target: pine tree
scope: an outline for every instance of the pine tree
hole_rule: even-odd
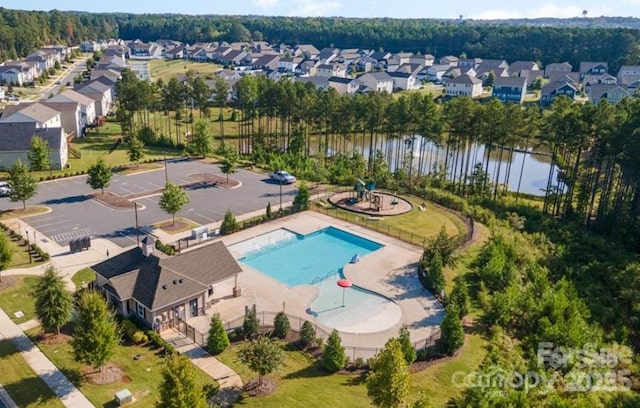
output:
[[[313,344],[316,339],[316,332],[314,327],[312,323],[306,320],[302,325],[300,332],[300,340],[302,344],[303,348],[306,348],[312,344]]]
[[[104,195],[104,188],[108,187],[110,183],[112,174],[111,168],[106,165],[105,161],[100,157],[97,162],[89,167],[88,172],[87,182],[91,187],[93,189],[101,189],[101,194]]]
[[[269,201],[268,204],[266,208],[266,213],[265,215],[268,220],[272,218],[273,216],[271,204]]]
[[[132,136],[129,141],[129,148],[127,152],[129,160],[132,162],[136,162],[137,165],[144,156],[144,144],[137,136]]]
[[[194,132],[191,138],[187,144],[187,150],[190,154],[201,157],[206,157],[212,150],[212,140],[210,135],[207,130],[206,122],[200,120],[195,123],[194,128]]]
[[[173,224],[175,225],[175,214],[181,210],[189,201],[189,197],[183,188],[171,182],[168,182],[159,202],[159,207],[172,217]]]
[[[299,188],[296,196],[293,202],[293,206],[296,211],[299,211],[308,209],[310,193],[306,185],[302,184]]]
[[[392,338],[386,344],[384,349],[374,358],[370,364],[370,371],[367,377],[366,383],[368,396],[370,397],[374,406],[382,408],[398,408],[406,406],[406,400],[409,395],[409,390],[410,380],[407,365],[399,339]]]
[[[274,319],[274,326],[273,335],[281,339],[285,339],[290,329],[290,324],[289,320],[287,316],[284,312],[279,312]]]
[[[454,286],[448,299],[448,302],[454,303],[459,313],[459,317],[461,318],[465,316],[469,313],[469,305],[470,303],[468,289],[466,284],[462,277],[457,277],[454,281]]]
[[[257,318],[256,313],[254,309],[250,308],[245,315],[243,323],[243,333],[246,338],[251,339],[258,335],[259,328],[259,322]]]
[[[37,317],[45,331],[60,333],[60,328],[66,324],[71,318],[73,306],[73,299],[71,293],[66,290],[64,281],[53,266],[49,266],[41,277],[38,278],[38,282],[34,288],[35,308],[35,312]]]
[[[449,355],[453,355],[464,343],[464,331],[456,305],[449,303],[445,309],[445,316],[441,324],[441,336],[440,340],[443,351]]]
[[[34,177],[29,172],[29,168],[18,159],[8,170],[9,174],[8,183],[10,187],[9,197],[12,202],[16,202],[21,201],[23,204],[23,209],[26,209],[26,201],[36,195],[38,187],[38,185]]]
[[[185,355],[171,354],[164,360],[164,368],[162,372],[162,381],[159,388],[160,394],[160,399],[156,405],[157,408],[207,408],[208,406],[202,387],[197,381],[195,367]]]
[[[347,360],[344,347],[341,344],[341,339],[336,329],[334,329],[328,338],[322,354],[320,363],[323,368],[329,372],[336,372],[345,367]]]
[[[213,355],[219,354],[225,350],[230,344],[228,336],[221,319],[219,314],[216,313],[212,316],[208,335],[207,344],[208,351]]]
[[[98,292],[84,292],[77,305],[78,317],[71,343],[73,349],[74,357],[76,361],[91,365],[97,369],[101,368],[114,354],[116,348],[119,343],[121,334],[118,326],[106,302]]]
[[[411,342],[409,330],[405,327],[401,327],[399,334],[399,341],[401,345],[403,354],[405,358],[406,363],[410,365],[416,360],[417,356],[415,348]]]
[[[220,234],[225,235],[232,234],[238,230],[238,225],[234,215],[231,210],[227,210],[220,228]]]

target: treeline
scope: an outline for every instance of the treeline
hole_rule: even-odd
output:
[[[47,12],[43,11],[23,11],[0,8],[0,61],[27,56],[42,45],[51,44],[59,44],[76,45],[84,40],[113,38],[117,36],[117,29],[118,23],[115,15],[103,14],[78,13],[62,12],[55,10]]]
[[[286,81],[275,82],[265,77],[244,76],[235,86],[236,101],[232,105],[237,112],[230,120],[238,122],[236,135],[224,135],[224,126],[227,89],[221,80],[216,88],[221,98],[214,97],[220,128],[216,135],[222,144],[228,136],[236,139],[239,152],[257,163],[273,167],[285,167],[301,177],[316,180],[324,178],[333,183],[350,185],[358,178],[372,177],[382,185],[435,186],[444,188],[462,197],[493,201],[499,200],[506,192],[510,173],[524,171],[508,166],[489,175],[491,156],[512,164],[514,152],[541,144],[548,145],[553,157],[545,193],[543,211],[624,242],[631,250],[640,251],[640,163],[636,158],[640,143],[640,98],[628,98],[614,106],[605,101],[597,105],[572,103],[571,99],[560,97],[546,110],[501,103],[495,99],[483,104],[466,97],[455,98],[443,104],[435,103],[431,95],[415,93],[396,98],[384,93],[340,96],[334,89],[320,90],[309,84]],[[195,109],[202,116],[209,113],[211,91],[202,79],[190,74],[183,85],[174,78],[166,84],[142,82],[127,72],[118,86],[120,96],[118,114],[126,134],[136,134],[149,124],[149,111],[166,112],[165,125],[153,123],[155,129],[160,129],[159,140],[175,139],[175,144],[182,143],[183,118],[193,118]],[[329,171],[328,162],[356,162],[355,155],[365,159],[365,165]],[[433,143],[423,143],[415,153],[409,141],[419,134]],[[477,153],[481,145],[486,145],[486,154]],[[562,174],[555,178],[556,165],[562,169]]]
[[[422,19],[395,19],[319,18],[244,16],[203,16],[147,14],[141,15],[116,13],[110,14],[99,14],[55,11],[47,12],[14,11],[0,8],[0,58],[23,56],[44,43],[60,42],[76,44],[83,40],[115,37],[153,41],[160,39],[171,39],[191,43],[199,41],[236,41],[265,40],[275,44],[282,42],[289,44],[311,43],[320,48],[332,45],[341,48],[361,48],[379,50],[430,53],[439,57],[447,55],[515,60],[534,60],[543,64],[568,61],[577,68],[581,61],[607,61],[615,72],[620,65],[640,63],[640,31],[623,28],[612,29],[564,27],[545,27],[526,25],[484,24],[480,22],[462,22]]]

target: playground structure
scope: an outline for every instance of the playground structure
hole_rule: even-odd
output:
[[[353,190],[336,194],[329,198],[329,201],[336,206],[352,211],[371,215],[372,216],[397,215],[411,211],[412,206],[408,201],[398,198],[395,194],[391,194],[380,190],[376,190],[376,182],[372,181],[368,182],[358,179],[355,184]]]

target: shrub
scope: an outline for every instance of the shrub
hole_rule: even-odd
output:
[[[266,208],[266,219],[269,220],[273,217],[272,208],[271,204],[269,201],[268,204]]]
[[[251,309],[246,313],[244,319],[242,329],[243,334],[245,338],[252,339],[257,336],[259,329],[259,322],[257,318],[255,310]]]
[[[364,364],[364,359],[361,357],[359,357],[355,359],[354,363],[354,367],[357,369],[361,368]]]
[[[238,230],[238,224],[235,217],[231,211],[232,210],[227,210],[220,228],[220,234],[225,235],[232,234]]]
[[[322,368],[329,372],[336,372],[345,367],[347,360],[344,347],[341,344],[341,339],[337,331],[334,329],[328,338],[327,343],[323,351],[320,362]]]
[[[306,348],[313,344],[316,337],[316,332],[314,326],[309,321],[305,321],[302,325],[300,333],[300,339],[302,347]]]
[[[399,339],[403,354],[404,358],[408,365],[410,365],[415,361],[417,357],[416,355],[416,351],[411,342],[409,330],[405,327],[400,329],[399,335]]]
[[[140,344],[148,342],[148,336],[141,330],[136,330],[131,337],[131,340],[136,344]]]
[[[447,355],[453,355],[464,343],[464,332],[457,308],[452,302],[445,307],[445,316],[441,324],[441,335],[440,342],[441,348]]]
[[[274,320],[274,326],[273,335],[283,340],[287,335],[290,329],[290,324],[289,320],[287,316],[284,312],[279,312],[276,316]]]
[[[210,353],[214,355],[220,354],[222,352],[230,345],[230,341],[220,317],[219,314],[214,314],[211,319],[210,327],[208,335],[207,343],[207,347]]]

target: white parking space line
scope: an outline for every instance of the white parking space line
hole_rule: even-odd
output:
[[[53,240],[57,242],[65,241],[88,236],[92,236],[92,230],[88,228],[78,229],[73,231],[62,233],[56,234],[50,237]]]
[[[212,218],[206,216],[200,213],[194,213],[194,216],[200,217],[208,220],[212,222],[215,222],[216,220]]]

